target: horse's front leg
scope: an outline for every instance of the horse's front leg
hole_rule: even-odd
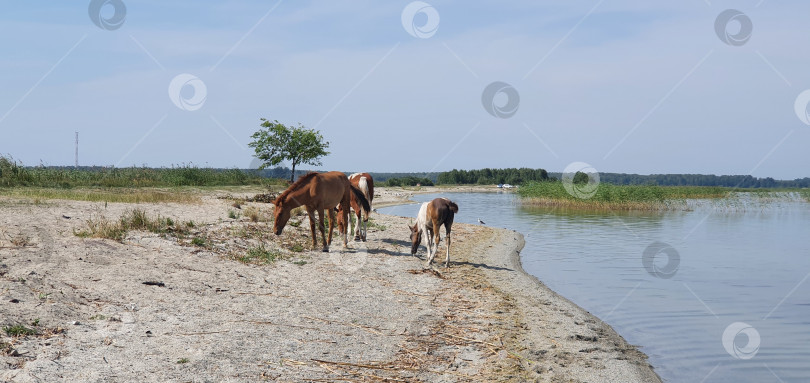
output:
[[[346,229],[343,234],[342,232],[343,240],[343,245],[344,249],[348,247],[348,234],[350,230],[350,225],[349,227],[350,222],[349,217],[350,207],[346,207],[345,209],[341,209],[341,217],[343,221],[347,223],[346,227],[347,231]]]
[[[325,213],[323,209],[319,209],[318,211],[319,225],[320,231],[322,238],[323,246],[322,251],[324,252],[328,252],[328,245],[329,245],[326,238],[325,231],[324,217]],[[331,238],[331,234],[330,232],[330,236]]]
[[[440,234],[439,227],[434,225],[434,229],[432,234],[434,235],[434,242],[433,255],[431,259],[434,259],[438,252],[438,248],[441,240]]]
[[[423,232],[425,236],[426,243],[427,249],[427,268],[431,265],[435,255],[436,247],[432,245],[433,239],[433,230],[429,228],[425,228]]]
[[[336,215],[334,209],[328,209],[329,215],[329,227],[328,242],[331,246],[331,243],[333,235],[333,230],[335,225],[336,219]],[[343,229],[346,229],[345,225]]]
[[[317,245],[316,237],[315,220],[314,210],[307,207],[307,212],[309,219],[310,226],[312,239],[312,246],[313,250],[315,249]]]

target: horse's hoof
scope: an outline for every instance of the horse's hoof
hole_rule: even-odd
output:
[[[328,248],[324,248],[323,250],[322,248],[322,252],[324,252],[328,253],[329,251],[329,249]]]
[[[354,239],[354,241],[360,241],[361,239],[361,237],[359,236],[355,236]]]

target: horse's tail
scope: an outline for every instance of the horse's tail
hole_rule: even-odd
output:
[[[363,209],[366,213],[367,214],[370,212],[371,208],[369,203],[362,191],[352,185],[350,185],[350,189],[354,194],[358,202],[359,202]]]
[[[370,190],[368,181],[366,177],[361,177],[359,181],[358,182],[358,187],[363,193],[366,198],[369,202],[369,207],[371,207],[371,198],[372,198]]]
[[[457,204],[453,202],[448,200],[451,211],[453,211],[454,215],[456,213],[458,213],[458,206]]]

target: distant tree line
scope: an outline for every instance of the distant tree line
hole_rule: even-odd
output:
[[[388,178],[385,183],[386,186],[418,186],[416,185],[425,186],[434,186],[433,181],[428,178],[424,177],[420,178],[411,176],[404,176],[406,177],[394,178]]]
[[[426,179],[431,185],[435,183],[439,172],[423,172],[419,173],[413,172],[369,172],[376,184],[384,185],[386,181],[393,178],[400,179],[406,179],[406,183],[410,183],[412,179],[417,179],[423,185],[427,185]],[[292,170],[288,167],[278,166],[280,167],[267,168],[260,170],[254,169],[248,171],[265,178],[288,178]],[[296,169],[295,174],[296,178],[313,170],[304,170]],[[348,175],[354,173],[354,171],[350,172],[343,172]]]
[[[486,168],[475,170],[460,170],[454,169],[448,172],[440,173],[437,178],[437,184],[511,184],[518,185],[530,181],[545,181],[549,180],[549,175],[546,170],[542,169],[519,168],[495,169]]]
[[[419,173],[415,172],[408,173],[402,172],[397,173],[395,172],[368,172],[373,178],[375,182],[381,183],[393,178],[412,178],[425,179],[429,180],[431,184],[436,183],[438,172],[423,172]],[[426,183],[421,183],[424,185]]]

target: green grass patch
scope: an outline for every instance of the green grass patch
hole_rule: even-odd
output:
[[[562,182],[530,182],[520,187],[517,192],[522,198],[522,203],[526,205],[545,206],[555,206],[569,208],[624,210],[657,210],[673,208],[679,202],[689,199],[702,199],[725,198],[735,189],[720,187],[672,186],[638,185],[625,185],[599,184],[594,195],[587,199],[577,198],[566,191]],[[578,188],[586,185],[573,185]],[[588,191],[584,188],[579,190]]]
[[[30,328],[20,324],[15,325],[3,327],[3,331],[8,335],[13,337],[17,337],[33,335],[37,335],[37,330]]]
[[[281,253],[277,250],[272,250],[267,248],[263,244],[250,248],[244,255],[235,257],[238,261],[247,264],[269,264],[274,262],[281,257]]]
[[[0,196],[6,196],[33,199],[38,203],[43,199],[56,199],[101,202],[142,203],[163,203],[167,202],[200,203],[199,188],[232,189],[280,189],[286,185],[286,180],[263,178],[257,172],[232,169],[201,168],[191,164],[183,164],[165,168],[132,167],[128,168],[98,167],[85,167],[76,169],[72,167],[28,167],[8,156],[0,156]]]
[[[187,358],[182,358],[180,359],[175,363],[180,364],[184,364],[189,362],[190,360]]]
[[[202,247],[207,247],[207,242],[205,238],[197,236],[198,237],[194,237],[191,241],[191,244],[195,246]]]
[[[298,243],[295,243],[290,249],[291,251],[296,252],[302,252],[304,251],[304,247],[302,244]]]
[[[368,223],[367,221],[368,227],[368,228],[372,228],[381,231],[385,231],[387,227],[384,225],[377,222],[372,218],[369,218]]]

